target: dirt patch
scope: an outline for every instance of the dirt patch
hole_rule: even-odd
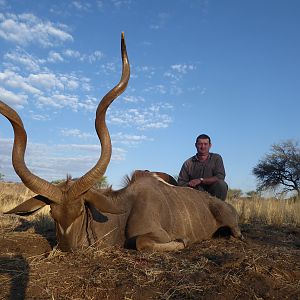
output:
[[[102,249],[96,246],[73,253],[64,253],[51,249],[49,242],[53,239],[54,231],[41,234],[36,233],[32,227],[23,226],[22,230],[14,228],[1,229],[0,236],[0,299],[300,299],[300,228],[287,226],[281,227],[268,226],[261,224],[247,224],[241,226],[246,242],[239,241],[232,238],[219,238],[195,244],[186,249],[177,252],[165,253],[140,252],[113,247]]]

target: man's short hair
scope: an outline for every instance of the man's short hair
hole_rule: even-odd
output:
[[[199,139],[208,139],[209,140],[209,144],[211,144],[211,139],[208,135],[204,134],[200,134],[196,139],[196,145]]]

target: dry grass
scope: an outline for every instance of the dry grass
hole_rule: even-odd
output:
[[[284,200],[280,200],[272,198],[268,199],[256,198],[240,198],[229,201],[237,210],[240,217],[240,223],[244,224],[245,223],[258,222],[270,225],[285,225],[300,226],[300,201]]]
[[[183,250],[167,253],[140,252],[114,247],[103,248],[102,242],[73,253],[64,253],[49,246],[49,235],[55,236],[53,221],[45,210],[32,217],[21,218],[10,215],[0,215],[0,299],[144,299],[212,299],[216,300],[239,299],[299,299],[300,291],[299,239],[300,235],[299,221],[300,215],[298,203],[288,201],[240,198],[229,201],[236,207],[241,219],[241,228],[247,242],[234,239],[215,239],[201,242]],[[0,212],[6,211],[33,195],[22,186],[7,186],[2,189],[0,184]],[[268,224],[282,225],[273,226]]]
[[[300,279],[298,256],[299,252],[291,239],[287,240],[289,230],[271,230],[267,225],[263,226],[243,225],[248,238],[248,244],[234,239],[219,239],[200,242],[184,250],[165,253],[139,252],[127,250],[117,247],[98,248],[99,244],[71,253],[64,253],[58,250],[51,250],[48,256],[31,253],[29,248],[24,248],[24,257],[3,253],[2,267],[6,270],[0,277],[0,297],[14,299],[8,285],[14,277],[16,291],[21,291],[16,282],[23,280],[26,289],[26,299],[155,299],[212,299],[216,300],[239,299],[299,299]],[[41,240],[33,240],[34,236],[27,235],[30,244],[40,244]],[[19,238],[18,248],[24,240],[14,234],[14,239]],[[11,237],[7,234],[6,240]],[[14,295],[18,296],[15,290]]]
[[[300,226],[300,201],[284,200],[280,200],[273,198],[268,199],[262,198],[235,198],[237,199],[226,200],[236,208],[240,217],[240,223],[262,222],[262,223],[270,225],[279,225],[286,224],[294,226]],[[7,183],[0,183],[0,212],[6,212],[34,195],[31,191],[26,188],[23,184]],[[52,225],[49,215],[49,207],[45,207],[36,214],[27,220],[31,221],[35,220],[39,224],[47,229],[47,227]],[[4,225],[0,223],[0,228]]]
[[[19,183],[12,183],[0,182],[0,212],[3,212],[11,209],[17,205],[21,203],[27,199],[35,195],[35,194],[25,187],[23,184]]]
[[[12,230],[16,228],[26,227],[30,227],[34,228],[36,232],[44,232],[54,227],[54,220],[50,217],[49,213],[50,207],[46,206],[31,216],[26,217],[23,221],[23,223],[20,223],[20,218],[16,217],[12,215],[8,218],[7,217],[3,218],[0,217],[0,230],[9,228]],[[36,194],[26,188],[23,184],[19,183],[8,183],[0,182],[0,213],[8,211]]]

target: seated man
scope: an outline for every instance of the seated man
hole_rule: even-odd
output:
[[[224,180],[225,176],[225,171],[222,158],[219,154],[209,152],[212,145],[211,140],[209,136],[205,134],[202,134],[197,137],[195,145],[198,153],[194,156],[186,160],[183,165],[179,174],[178,181],[178,186],[188,186],[197,189],[201,191],[206,191],[212,195],[217,197],[220,199],[225,201],[227,195],[228,187]]]

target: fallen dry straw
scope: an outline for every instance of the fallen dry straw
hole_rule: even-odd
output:
[[[22,279],[26,281],[26,299],[32,299],[37,295],[44,299],[230,299],[279,298],[297,299],[300,289],[299,249],[295,245],[296,237],[289,228],[281,230],[263,226],[246,225],[242,228],[247,238],[247,243],[231,239],[216,239],[199,243],[181,251],[166,253],[138,252],[127,250],[117,247],[109,247],[103,248],[93,247],[72,253],[66,253],[56,250],[49,251],[47,255],[16,256],[11,253],[2,253],[2,257],[7,257],[2,262],[1,269],[6,270],[10,268],[10,273],[1,275],[0,287],[2,296],[9,294],[9,280],[13,277],[17,280]],[[19,267],[23,262],[23,269]]]

